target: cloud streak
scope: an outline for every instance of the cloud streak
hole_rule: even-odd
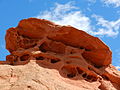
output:
[[[100,26],[100,28],[98,28],[98,32],[94,32],[95,35],[106,35],[112,37],[113,36],[117,36],[119,32],[120,26],[120,19],[119,19],[115,21],[110,21],[106,20],[102,17],[97,15],[92,15],[92,17],[96,19],[97,23],[97,26]]]
[[[117,69],[120,70],[120,66],[116,66]]]
[[[79,29],[80,29],[84,30],[88,32],[90,29],[91,31],[90,20],[90,19],[83,14],[82,13],[82,12],[77,10],[78,8],[72,5],[74,4],[71,2],[68,3],[63,5],[61,4],[56,3],[55,6],[55,8],[51,8],[50,11],[44,11],[44,12],[39,14],[37,17],[37,18],[41,18],[50,20],[58,24],[63,25],[70,25]]]
[[[95,19],[97,23],[96,25],[92,25],[92,21],[93,23],[94,21],[93,22],[90,15],[89,17],[84,14],[79,8],[74,6],[73,2],[69,2],[65,4],[60,4],[56,3],[55,6],[56,7],[53,7],[49,10],[43,11],[45,12],[40,12],[40,14],[35,17],[40,18],[50,20],[58,24],[63,25],[70,25],[81,30],[83,30],[87,32],[92,35],[98,35],[113,37],[118,35],[120,27],[120,19],[119,19],[115,21],[110,21],[106,20],[102,17],[98,15],[92,15],[92,19],[93,18]]]
[[[101,1],[107,5],[107,6],[110,5],[114,5],[116,7],[120,7],[120,0],[103,0]]]

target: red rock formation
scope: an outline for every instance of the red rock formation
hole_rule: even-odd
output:
[[[76,29],[70,26],[59,26],[46,20],[43,20],[33,18],[27,19],[20,21],[19,25],[15,28],[9,28],[11,29],[7,30],[6,39],[6,47],[11,53],[14,51],[16,51],[21,48],[26,49],[33,48],[31,47],[37,46],[37,41],[38,43],[40,39],[43,44],[42,45],[46,44],[49,46],[44,49],[51,49],[46,51],[60,52],[64,54],[66,53],[65,50],[67,46],[73,47],[79,50],[83,49],[84,51],[82,54],[82,55],[85,59],[90,61],[95,64],[99,66],[105,66],[111,64],[111,52],[107,46],[100,40],[99,39],[88,34],[83,31],[79,30]]]
[[[120,88],[120,73],[111,65],[111,61],[112,53],[108,47],[98,38],[92,36],[81,30],[79,30],[70,26],[63,26],[57,25],[49,21],[43,19],[29,18],[30,19],[25,19],[20,21],[17,27],[8,29],[7,32],[5,39],[6,39],[6,46],[7,50],[9,50],[11,54],[6,57],[7,61],[5,62],[1,62],[1,64],[8,63],[8,64],[17,65],[21,65],[29,63],[32,60],[36,61],[37,64],[43,67],[51,69],[55,69],[59,71],[60,75],[64,78],[68,78],[69,81],[65,80],[65,82],[70,83],[79,87],[81,86],[80,82],[83,82],[80,80],[84,80],[87,86],[88,85],[92,88],[93,86],[93,89],[88,89],[91,90],[95,89],[106,90],[110,90],[111,87],[112,89],[113,90],[119,90]],[[75,81],[71,81],[71,79],[73,80]],[[82,89],[85,90],[85,88]],[[90,84],[93,83],[95,84]],[[74,89],[69,89],[72,90]]]

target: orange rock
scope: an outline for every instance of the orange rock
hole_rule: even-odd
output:
[[[7,50],[9,50],[11,54],[7,56],[6,57],[6,61],[1,61],[0,64],[0,86],[0,90],[5,90],[9,89],[16,90],[20,89],[20,90],[24,89],[39,90],[73,90],[73,88],[76,90],[120,90],[120,72],[115,69],[111,64],[112,58],[112,53],[109,48],[109,47],[104,44],[99,38],[95,37],[92,36],[83,31],[70,26],[63,26],[57,25],[47,20],[42,19],[30,18],[29,19],[25,19],[20,21],[17,27],[8,29],[7,32],[5,39],[6,39],[6,46]],[[6,86],[7,87],[3,86],[7,82]],[[12,64],[10,65],[6,65],[4,64]],[[3,71],[6,73],[2,73],[1,71]],[[17,67],[13,66],[12,65],[17,65],[15,66]]]
[[[23,20],[22,20],[16,28],[12,28],[7,31],[6,38],[6,48],[11,52],[16,50],[20,48],[30,48],[36,45],[37,45],[37,41],[46,38],[55,42],[56,40],[56,45],[52,43],[51,50],[55,51],[56,50],[58,49],[59,52],[63,52],[63,50],[59,50],[58,47],[57,42],[58,44],[61,43],[62,47],[60,46],[61,48],[65,46],[72,46],[72,47],[85,49],[85,50],[82,55],[83,55],[84,58],[87,59],[93,63],[99,65],[97,66],[102,66],[111,64],[111,59],[112,55],[110,50],[109,49],[102,41],[97,38],[90,35],[85,32],[74,28],[70,26],[63,26],[55,25],[55,24],[50,22],[46,20],[31,18]]]
[[[17,43],[19,39],[17,38],[18,36],[18,34],[16,30],[14,29],[16,28],[11,28],[7,30],[7,33],[5,38],[6,40],[6,48],[10,51],[8,52],[12,52],[16,50],[17,50],[18,46],[18,43]]]

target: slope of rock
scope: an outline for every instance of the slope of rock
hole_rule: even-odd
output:
[[[70,26],[63,26],[57,25],[49,21],[43,19],[29,18],[30,19],[25,19],[20,21],[17,27],[8,29],[7,32],[5,39],[6,39],[6,45],[7,51],[8,49],[11,54],[7,56],[6,57],[6,61],[1,61],[0,64],[0,90],[54,90],[108,90],[120,90],[120,72],[116,70],[114,66],[111,65],[111,61],[112,53],[108,47],[98,38],[92,36],[81,30],[79,30]]]

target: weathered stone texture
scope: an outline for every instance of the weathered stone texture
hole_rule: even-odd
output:
[[[63,26],[57,25],[49,21],[43,19],[29,18],[30,19],[25,19],[20,21],[17,27],[8,29],[7,32],[5,39],[6,39],[6,47],[9,51],[11,54],[6,57],[6,61],[1,61],[0,70],[0,89],[3,90],[57,90],[111,90],[120,90],[120,72],[116,70],[114,66],[111,65],[112,57],[112,53],[108,47],[98,38],[92,36],[81,30],[79,30],[70,26]],[[9,65],[4,65],[6,64],[11,64]]]

